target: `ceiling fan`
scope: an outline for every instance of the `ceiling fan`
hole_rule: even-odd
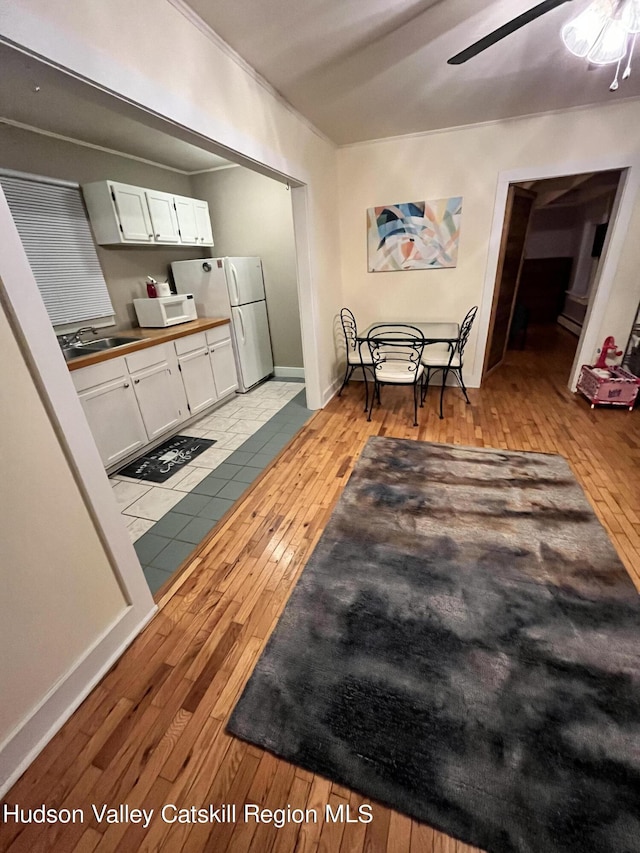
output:
[[[459,65],[474,57],[494,44],[543,15],[557,7],[573,0],[546,0],[528,10],[474,43],[454,56],[447,60],[448,64]]]

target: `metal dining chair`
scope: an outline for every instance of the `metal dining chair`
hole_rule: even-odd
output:
[[[431,374],[439,370],[443,372],[442,386],[444,390],[448,374],[452,372],[459,384],[467,404],[470,403],[463,378],[464,351],[479,307],[474,305],[467,313],[461,324],[458,340],[453,347],[446,347],[436,344],[426,346],[421,360],[424,370],[421,401],[424,402],[427,392]],[[443,419],[442,397],[441,393],[440,406],[440,418]]]
[[[357,324],[353,313],[347,308],[341,308],[340,316],[342,328],[344,334],[347,360],[343,382],[338,394],[340,397],[344,388],[348,383],[355,369],[361,368],[365,385],[365,412],[368,407],[368,393],[367,370],[372,374],[373,368],[369,349],[365,347],[358,341]]]
[[[367,341],[373,367],[374,386],[369,407],[368,421],[371,420],[373,405],[375,398],[380,405],[380,387],[384,385],[409,385],[413,387],[414,410],[414,426],[418,426],[417,415],[418,401],[422,407],[420,384],[424,369],[421,361],[425,345],[423,335],[418,328],[405,324],[395,326],[390,324],[382,324],[370,330]]]

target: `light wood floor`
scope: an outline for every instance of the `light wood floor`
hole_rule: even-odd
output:
[[[226,720],[344,486],[367,437],[375,434],[472,445],[561,453],[567,458],[636,584],[640,584],[640,411],[590,409],[588,403],[565,388],[576,339],[559,329],[529,337],[543,348],[538,352],[510,352],[506,363],[478,390],[470,390],[472,405],[466,407],[457,389],[447,390],[444,421],[437,418],[437,393],[429,394],[418,428],[413,428],[407,389],[385,389],[382,406],[369,424],[362,412],[362,385],[353,383],[308,423],[199,553],[162,602],[162,610],[8,794],[5,802],[26,808],[41,805],[90,809],[90,803],[150,808],[173,802],[179,806],[253,802],[269,807],[318,807],[322,814],[325,803],[360,805],[362,797],[224,734]],[[470,853],[474,849],[374,803],[374,821],[369,824],[308,823],[276,829],[267,824],[169,825],[156,818],[148,830],[128,824],[99,825],[92,819],[84,824],[0,826],[0,850],[66,853],[125,851],[299,853]]]

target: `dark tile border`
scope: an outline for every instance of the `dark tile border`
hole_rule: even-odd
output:
[[[220,520],[243,495],[253,482],[261,476],[263,471],[311,418],[313,411],[306,408],[305,390],[302,390],[215,469],[189,492],[167,513],[133,544],[152,592],[156,594],[197,547],[215,528]]]

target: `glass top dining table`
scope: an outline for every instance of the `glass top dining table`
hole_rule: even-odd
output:
[[[390,344],[403,342],[402,334],[394,338],[394,328],[406,326],[419,330],[423,336],[425,345],[440,343],[449,344],[449,363],[451,362],[460,333],[459,323],[450,322],[393,321],[392,321],[376,321],[357,334],[356,338],[360,352],[362,345],[366,343],[368,336],[375,331],[379,338],[383,336],[384,342]],[[448,368],[442,371],[443,376],[440,391],[440,418],[443,418],[443,396],[448,372]]]
[[[392,321],[377,321],[358,333],[357,338],[358,342],[365,342],[371,332],[376,329],[380,334],[384,334],[385,340],[393,343],[393,331],[394,327],[410,326],[419,330],[422,334],[426,344],[439,343],[455,344],[459,336],[459,324],[451,322]]]

